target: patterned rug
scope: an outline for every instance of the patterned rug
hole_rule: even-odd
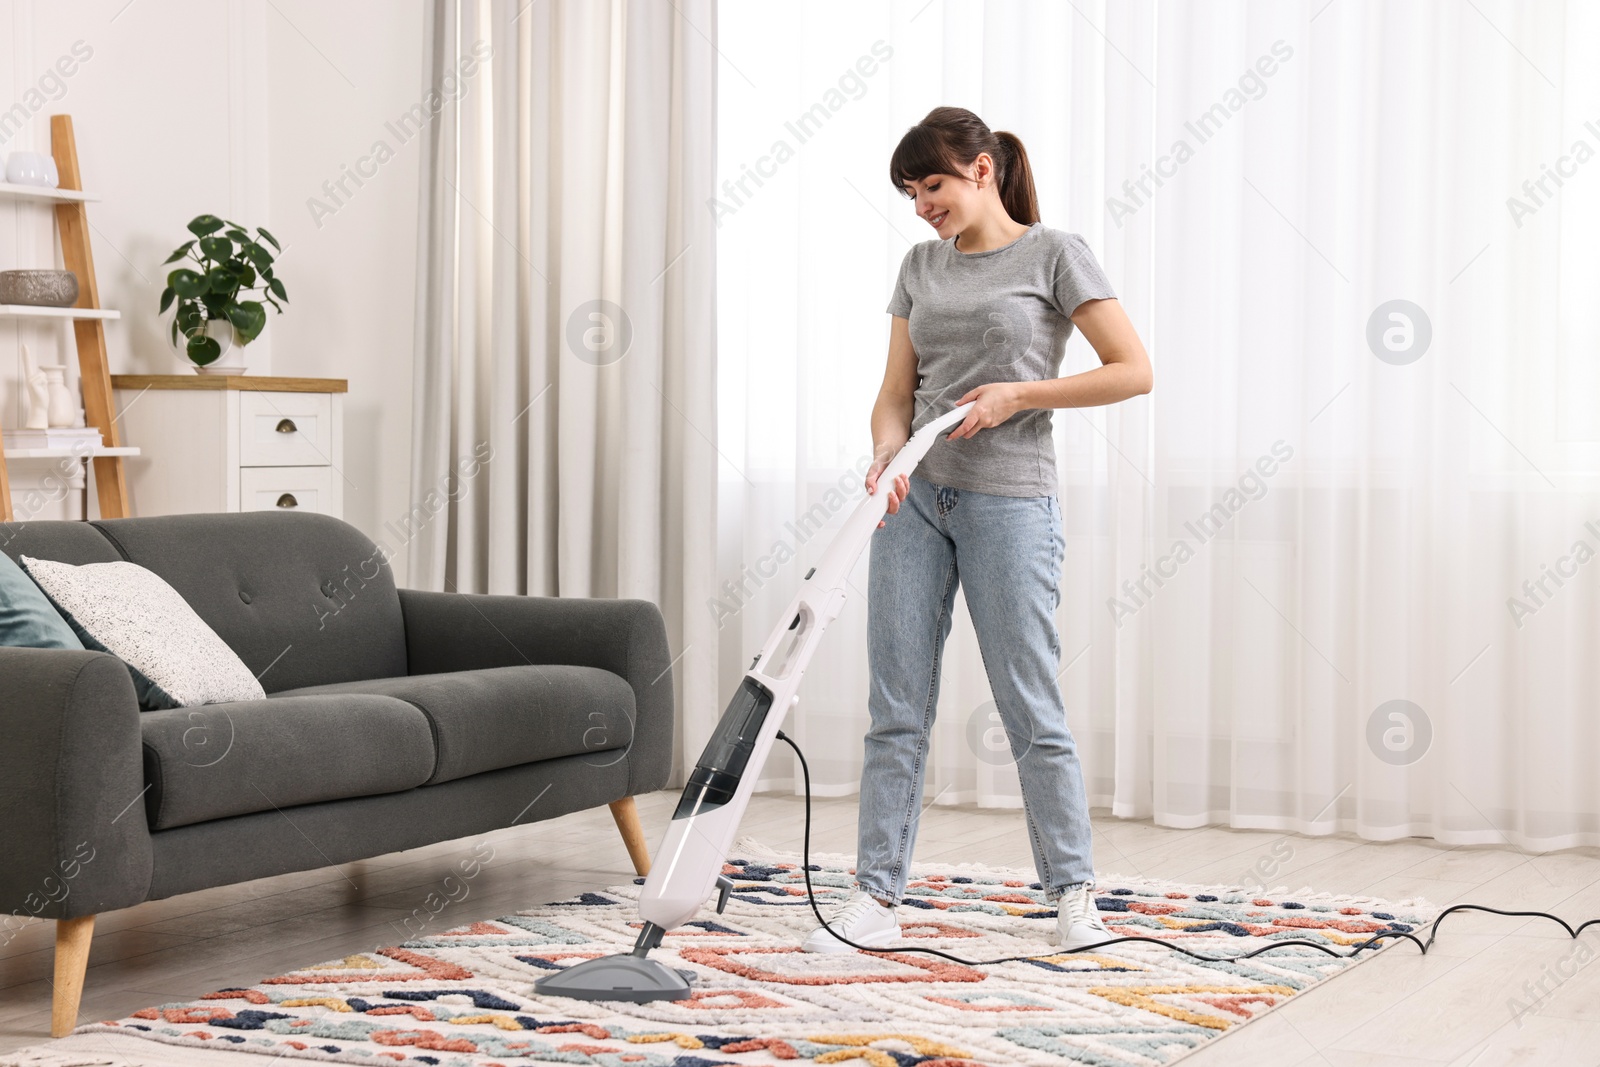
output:
[[[336,1063],[444,1067],[556,1063],[622,1067],[702,1067],[863,1061],[864,1067],[1042,1067],[1070,1062],[1116,1067],[1169,1064],[1384,949],[1343,961],[1305,946],[1290,946],[1247,960],[1206,964],[1154,944],[1131,942],[1097,950],[975,969],[921,953],[807,954],[797,947],[814,925],[798,855],[771,851],[745,837],[723,870],[736,884],[723,915],[710,910],[668,935],[652,957],[700,974],[691,1000],[638,1004],[536,996],[531,983],[546,972],[632,947],[640,926],[635,905],[642,880],[268,978],[253,987],[218,990],[191,1002],[155,1006],[123,1019],[86,1024],[67,1039],[0,1057],[0,1064],[252,1065],[237,1053]],[[1138,934],[1174,941],[1204,955],[1234,957],[1274,941],[1311,938],[1343,952],[1381,929],[1411,931],[1432,921],[1439,910],[1420,898],[1402,901],[1171,883],[1109,874],[1096,878],[1096,902],[1114,936]],[[1054,951],[1047,939],[1056,917],[1028,872],[966,864],[915,863],[900,917],[905,941],[976,959]],[[851,857],[813,853],[812,880],[823,908],[851,887]]]

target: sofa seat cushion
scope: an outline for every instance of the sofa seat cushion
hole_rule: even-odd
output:
[[[333,800],[397,792],[421,786],[433,771],[435,759],[431,725],[423,714],[406,701],[375,695],[308,695],[290,699],[272,698],[146,712],[141,715],[148,820],[152,830],[161,830],[228,817]]]
[[[620,675],[599,668],[562,665],[515,666],[339,683],[290,690],[271,695],[268,702],[300,696],[368,694],[403,700],[420,709],[431,721],[437,757],[429,785],[526,763],[586,753],[615,753],[632,743],[635,708],[633,689]],[[597,765],[605,765],[621,756],[596,755]]]

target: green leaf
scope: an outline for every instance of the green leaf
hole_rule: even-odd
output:
[[[233,256],[233,243],[228,237],[209,236],[200,239],[199,244],[202,251],[208,257],[219,260],[227,260]]]
[[[273,261],[271,254],[258,244],[252,243],[245,246],[242,251],[258,268],[265,269],[270,267]]]
[[[176,319],[174,319],[170,327],[170,332],[172,344],[176,346],[179,340],[179,327]]]
[[[276,277],[268,279],[268,285],[271,292],[279,298],[288,303],[285,287]]]
[[[160,306],[158,314],[165,313],[172,303],[176,295],[174,288],[169,285],[164,290],[160,299]]]
[[[190,333],[204,325],[198,304],[191,300],[180,300],[174,319],[174,326],[185,334]]]
[[[225,236],[242,245],[249,242],[251,239],[248,233],[241,229],[236,227],[232,227],[230,223],[231,228],[225,230]]]
[[[264,300],[268,303],[280,314],[282,313],[283,309],[270,295],[265,295]]]
[[[171,272],[167,278],[167,284],[181,296],[189,298],[199,297],[206,291],[208,284],[206,278],[195,271],[184,268],[180,268]]]
[[[246,289],[253,288],[256,283],[256,272],[247,264],[241,263],[237,265],[236,275],[239,280],[241,289]]]
[[[231,296],[238,289],[238,279],[225,267],[219,266],[211,269],[205,276],[208,288],[211,293]]]
[[[190,251],[194,246],[196,242],[192,240],[179,247],[163,263],[171,263],[183,258],[188,255]]]
[[[230,306],[228,310],[230,320],[239,334],[241,345],[247,344],[256,339],[264,328],[266,321],[265,309],[259,301],[245,301]]]
[[[221,354],[221,347],[216,340],[202,333],[198,333],[189,337],[186,346],[186,353],[191,361],[200,366],[208,365],[218,359]]]
[[[277,240],[268,231],[261,227],[257,227],[257,232],[277,249],[281,253],[282,249]]]
[[[203,237],[214,232],[223,227],[223,221],[214,215],[202,214],[190,221],[187,228],[198,237]]]

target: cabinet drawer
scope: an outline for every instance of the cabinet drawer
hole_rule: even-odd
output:
[[[305,511],[327,514],[332,513],[331,497],[333,472],[331,466],[274,468],[264,467],[244,468],[240,469],[240,511],[249,511],[280,509]]]
[[[244,391],[240,394],[241,467],[326,466],[332,462],[331,399],[329,394]]]

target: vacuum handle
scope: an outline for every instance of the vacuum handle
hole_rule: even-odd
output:
[[[891,485],[897,477],[903,474],[908,476],[922,460],[941,434],[950,427],[960,424],[977,401],[969,401],[928,423],[910,437],[880,474],[877,484],[882,485],[887,476]]]
[[[840,531],[818,561],[810,582],[813,588],[836,589],[839,595],[833,606],[834,612],[842,604],[847,576],[866,547],[879,522],[887,512],[889,493],[882,491],[885,485],[893,486],[895,480],[902,474],[909,476],[944,432],[964,419],[976,402],[972,401],[959,406],[928,423],[911,436],[880,474],[877,483],[879,491],[865,496],[844,522]],[[769,639],[765,655],[775,646],[773,639]],[[790,625],[785,620],[780,626]]]

